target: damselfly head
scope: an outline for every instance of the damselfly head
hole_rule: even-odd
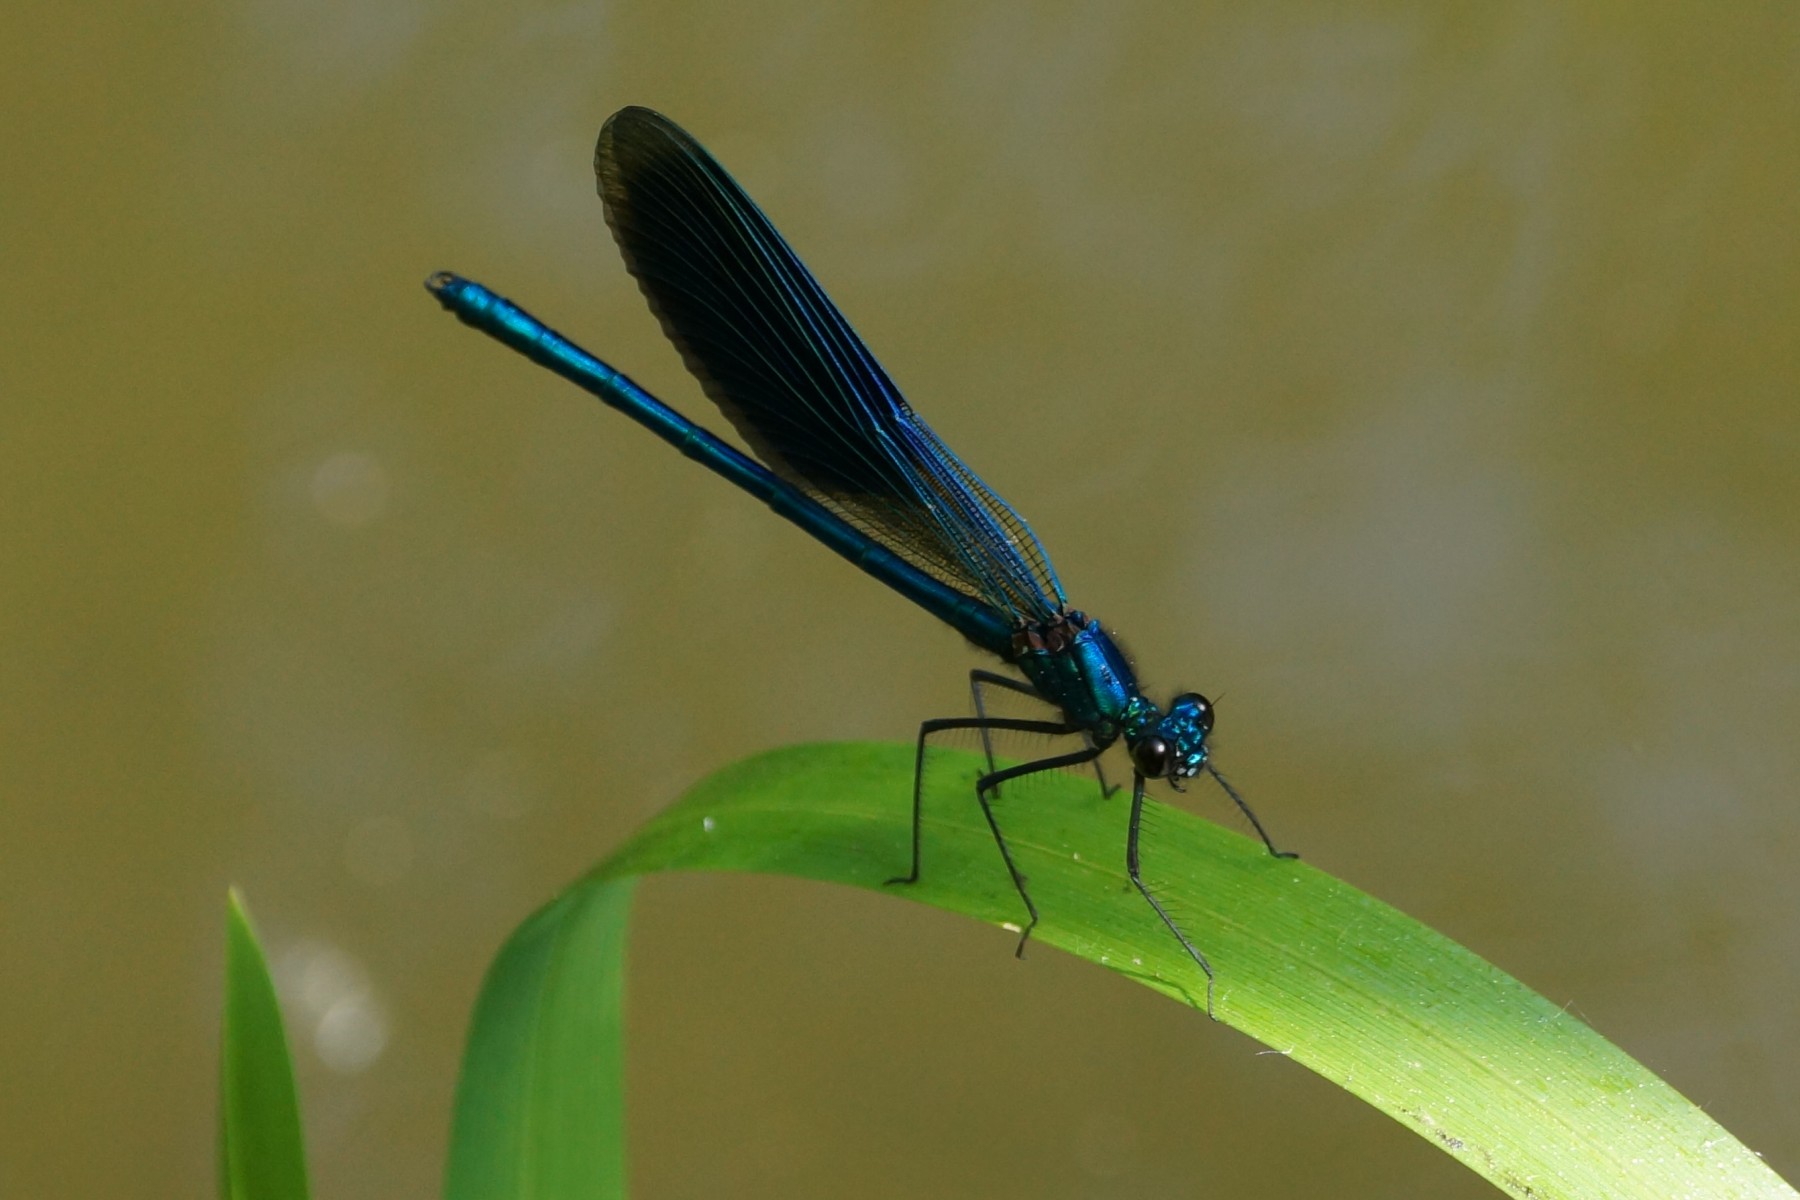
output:
[[[1147,778],[1165,778],[1171,781],[1194,777],[1204,767],[1208,756],[1207,738],[1213,726],[1213,707],[1206,698],[1192,692],[1176,697],[1165,714],[1147,727],[1139,737],[1128,744],[1135,769]]]

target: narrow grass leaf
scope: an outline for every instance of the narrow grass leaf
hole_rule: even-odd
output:
[[[1795,1197],[1796,1193],[1706,1114],[1567,1011],[1421,923],[1303,862],[1273,859],[1259,843],[1171,807],[1157,806],[1147,815],[1144,873],[1215,967],[1217,1018],[1345,1088],[1513,1195],[1534,1198]],[[927,791],[923,877],[910,887],[885,884],[907,866],[913,749],[909,744],[830,744],[777,750],[718,772],[645,827],[570,895],[579,896],[602,881],[671,868],[766,872],[858,886],[1014,927],[1025,917],[971,794],[979,759],[946,754]],[[1102,799],[1091,777],[1058,774],[1013,803],[1001,798],[999,816],[1043,917],[1032,943],[1075,953],[1187,1004],[1203,1004],[1206,980],[1127,881],[1124,866],[1125,798]],[[1192,1103],[1217,1104],[1209,1084],[1196,1080]]]
[[[222,1014],[218,1146],[220,1194],[226,1200],[305,1200],[308,1194],[303,1137],[292,1067],[274,985],[241,898],[234,889],[228,899],[224,1009]]]
[[[632,881],[594,877],[575,887],[533,916],[513,934],[487,973],[476,1007],[457,1089],[445,1191],[450,1200],[607,1200],[625,1196],[621,1014],[625,931]]]

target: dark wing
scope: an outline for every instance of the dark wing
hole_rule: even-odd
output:
[[[908,406],[879,364],[766,217],[707,151],[674,123],[647,108],[630,107],[613,114],[600,133],[595,166],[608,222],[628,266],[692,373],[759,456],[776,471],[916,566],[1011,616],[1045,621],[1061,610],[1065,598],[1046,556],[1025,522],[952,453]]]

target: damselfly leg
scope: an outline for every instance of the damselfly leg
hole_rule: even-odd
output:
[[[1082,727],[1062,722],[978,717],[934,719],[921,723],[917,743],[911,820],[912,856],[909,873],[887,880],[888,884],[913,884],[920,878],[922,842],[922,804],[925,757],[929,740],[934,734],[965,729],[980,730],[985,743],[992,731],[1033,733],[1051,736],[1067,736],[1086,733]],[[1026,910],[1028,919],[1022,928],[1016,953],[1020,958],[1040,916],[1029,893],[1026,879],[1019,869],[991,806],[1002,783],[1037,773],[1085,764],[1096,759],[1102,751],[1090,744],[1079,751],[1053,756],[999,770],[991,770],[976,780],[975,796],[1014,886]]]
[[[1054,703],[1044,696],[1030,683],[977,667],[969,672],[970,690],[977,717],[985,721],[987,714],[983,686],[994,686],[1027,696],[1041,703],[1054,707]],[[1103,799],[1108,799],[1120,789],[1107,782],[1099,753],[1091,759]],[[990,774],[997,770],[990,731],[984,724],[981,730],[982,744]]]
[[[1213,1009],[1214,973],[1207,958],[1188,938],[1161,902],[1144,881],[1140,869],[1140,833],[1146,782],[1143,774],[1134,774],[1133,793],[1127,834],[1126,863],[1130,881],[1154,910],[1167,928],[1202,971],[1206,979],[1206,1010],[1209,1017],[1216,1019]]]
[[[1298,852],[1280,850],[1275,847],[1260,821],[1244,799],[1230,783],[1209,761],[1204,768],[1205,772],[1211,775],[1249,821],[1271,856],[1283,859],[1298,859]]]

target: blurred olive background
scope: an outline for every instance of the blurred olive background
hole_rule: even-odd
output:
[[[717,428],[616,258],[592,188],[591,143],[609,111],[640,102],[687,124],[757,196],[937,429],[1033,521],[1078,603],[1121,629],[1151,687],[1223,694],[1217,756],[1285,843],[1474,948],[1600,1028],[1792,1176],[1800,1173],[1800,758],[1799,261],[1800,16],[1780,5],[776,5],[306,0],[64,5],[27,0],[0,15],[5,435],[0,436],[0,1193],[21,1197],[208,1195],[224,889],[243,887],[282,977],[319,1196],[435,1195],[462,1029],[484,966],[513,925],[700,776],[739,757],[796,740],[910,737],[922,717],[965,712],[970,651],[947,631],[625,421],[441,314],[420,281],[450,267],[499,288]],[[1045,949],[1015,963],[1008,934],[881,897],[770,879],[688,876],[643,887],[630,982],[633,1175],[642,1197],[1491,1195],[1487,1184],[1298,1066],[1127,981]],[[1229,822],[1219,795],[1202,787],[1183,802]]]

